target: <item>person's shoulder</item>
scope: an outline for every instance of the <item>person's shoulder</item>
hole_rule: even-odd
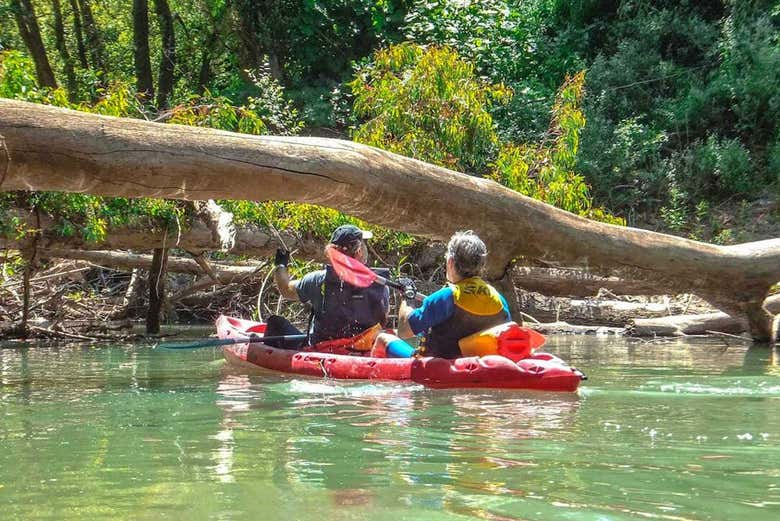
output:
[[[326,270],[322,269],[313,271],[306,274],[299,280],[298,285],[299,288],[307,288],[313,286],[319,286],[325,281],[326,275]]]
[[[325,268],[320,270],[316,270],[308,273],[304,275],[301,279],[303,281],[321,281],[325,279],[326,273]]]
[[[449,284],[434,292],[425,298],[430,302],[435,302],[448,300],[452,300],[454,295],[452,287]]]

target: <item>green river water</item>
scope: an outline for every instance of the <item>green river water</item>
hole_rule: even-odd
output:
[[[780,520],[780,367],[773,364],[776,354],[764,346],[747,347],[718,340],[654,343],[622,338],[552,337],[545,347],[590,375],[577,394],[494,391],[431,390],[415,385],[335,382],[272,374],[246,375],[229,372],[216,348],[174,352],[145,346],[7,347],[0,349],[0,520],[13,520],[403,520],[485,519],[490,520]]]

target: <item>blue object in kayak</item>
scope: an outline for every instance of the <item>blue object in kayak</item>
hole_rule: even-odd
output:
[[[386,352],[388,358],[411,358],[415,352],[415,348],[403,340],[397,339],[392,341],[387,345]]]

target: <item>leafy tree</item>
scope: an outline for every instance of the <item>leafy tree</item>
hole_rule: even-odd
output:
[[[585,73],[581,72],[566,80],[558,92],[552,112],[553,116],[545,138],[539,143],[516,145],[509,142],[502,147],[489,177],[519,192],[563,209],[597,220],[624,225],[625,220],[611,215],[606,209],[593,207],[588,188],[583,177],[575,172],[579,147],[579,136],[586,123],[581,108],[584,93]]]
[[[710,208],[724,201],[754,198],[780,184],[769,153],[778,133],[780,102],[776,86],[780,80],[780,18],[776,1],[680,2],[682,3],[625,1],[610,19],[601,19],[609,28],[599,48],[592,49],[593,61],[588,74],[589,95],[584,103],[588,125],[584,130],[579,167],[593,187],[595,198],[647,221],[662,207],[662,218],[671,230],[683,233],[700,221],[699,203],[706,199]]]
[[[585,77],[582,72],[568,79],[559,91],[553,111],[553,117],[543,142],[520,145],[499,140],[489,109],[493,103],[507,101],[512,92],[502,85],[492,85],[476,78],[474,68],[453,50],[445,47],[427,47],[406,43],[375,52],[371,62],[358,69],[355,80],[350,84],[355,97],[355,114],[367,119],[354,131],[353,138],[357,141],[457,170],[487,176],[517,191],[575,213],[610,222],[624,223],[603,209],[593,208],[584,179],[575,172],[580,132],[586,123],[581,110]]]
[[[53,88],[57,88],[57,83],[47,55],[45,46],[42,39],[35,9],[31,0],[12,0],[10,5],[18,25],[19,32],[27,47],[34,61],[38,82],[43,86]]]
[[[560,35],[566,33],[559,22],[560,14],[571,3],[555,0],[416,0],[405,18],[404,34],[407,38],[421,44],[445,45],[454,49],[466,60],[475,64],[477,73],[497,83],[502,83],[514,90],[514,95],[508,103],[496,106],[491,110],[497,123],[497,129],[502,138],[511,141],[529,141],[541,138],[546,130],[556,90],[567,75],[582,69],[586,66],[570,43],[578,38],[563,39]]]
[[[57,218],[57,232],[64,236],[79,234],[88,241],[101,241],[112,228],[128,225],[141,224],[155,228],[187,226],[186,208],[180,202],[156,199],[108,198],[88,195],[51,192],[28,193],[21,192],[4,197],[0,203],[0,216],[12,204],[34,207]],[[272,129],[279,134],[295,134],[302,128],[296,111],[284,97],[282,88],[267,73],[252,74],[264,96],[250,99],[245,106],[233,106],[226,98],[217,96],[194,96],[165,114],[169,122],[209,127],[254,134],[266,134]],[[73,104],[69,102],[63,89],[40,89],[35,81],[32,62],[17,52],[8,51],[0,54],[0,96],[43,103],[89,112],[120,117],[141,117],[146,115],[143,107],[137,102],[137,93],[129,83],[115,82],[100,91],[98,102]],[[13,226],[0,229],[4,234],[16,234],[30,232]]]
[[[504,85],[490,85],[476,78],[473,65],[460,58],[454,50],[444,47],[423,47],[409,43],[393,46],[376,52],[371,62],[360,68],[350,86],[355,97],[354,111],[357,116],[367,120],[353,132],[353,140],[465,172],[484,174],[497,145],[497,139],[492,118],[488,110],[492,104],[506,101],[512,95]]]

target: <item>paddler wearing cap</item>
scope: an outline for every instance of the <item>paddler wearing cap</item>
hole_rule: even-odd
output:
[[[378,324],[383,328],[387,323],[389,304],[389,289],[385,286],[374,284],[366,288],[359,288],[342,281],[328,264],[322,269],[308,273],[298,280],[292,280],[287,269],[290,259],[290,253],[282,248],[276,251],[274,281],[279,291],[286,299],[311,304],[312,316],[309,345],[328,340],[352,337]],[[353,225],[342,225],[332,232],[330,242],[331,246],[365,264],[368,256],[365,240],[371,238],[372,234]],[[299,330],[283,317],[272,314],[267,321],[265,336],[301,334]],[[279,347],[297,348],[302,346],[304,342],[288,343]]]

